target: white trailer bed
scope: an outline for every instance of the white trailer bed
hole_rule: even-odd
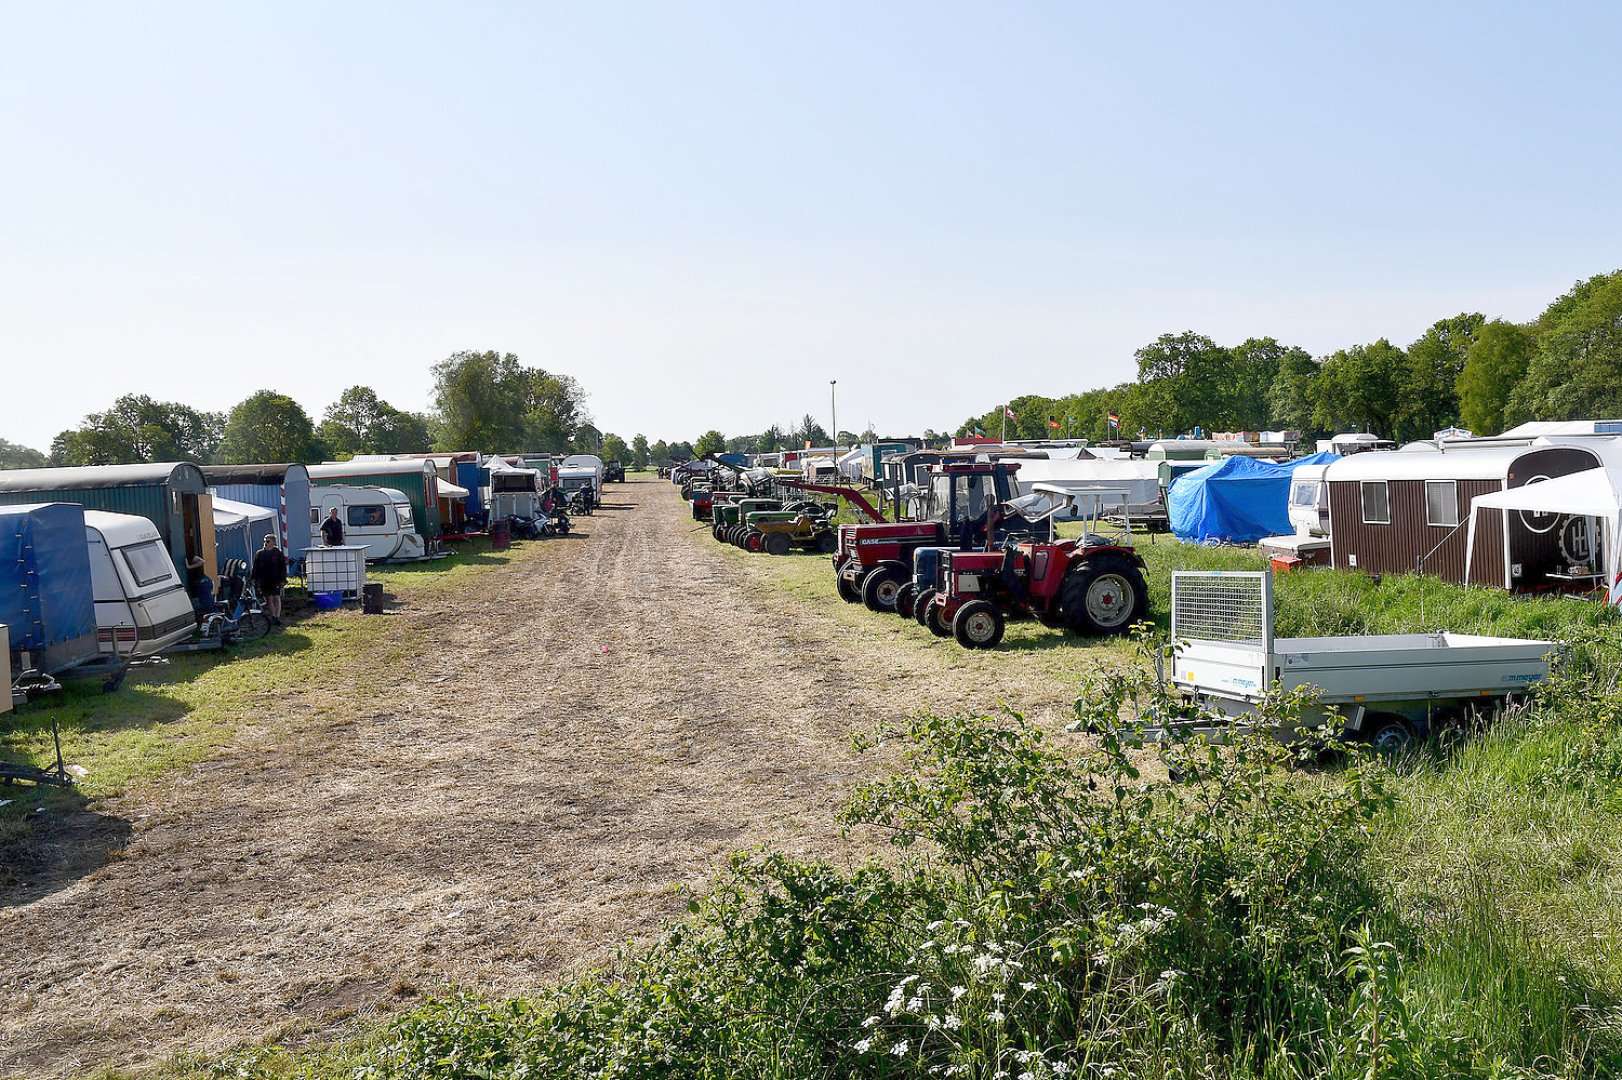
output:
[[[1251,572],[1181,572],[1173,574],[1172,643],[1165,675],[1174,690],[1197,701],[1212,719],[1244,717],[1270,693],[1312,687],[1317,705],[1301,717],[1304,726],[1317,727],[1336,715],[1347,733],[1395,740],[1426,732],[1440,710],[1457,714],[1474,706],[1493,706],[1547,678],[1556,642],[1448,633],[1287,638],[1274,638],[1271,575]]]

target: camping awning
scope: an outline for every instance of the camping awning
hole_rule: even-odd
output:
[[[1608,469],[1600,467],[1481,495],[1472,499],[1467,542],[1466,566],[1471,565],[1479,511],[1493,511],[1592,517],[1598,519],[1603,530],[1606,577],[1612,603],[1622,602],[1622,493],[1618,489],[1616,476]]]
[[[465,499],[470,493],[468,489],[441,479],[437,485],[440,498],[457,499]]]

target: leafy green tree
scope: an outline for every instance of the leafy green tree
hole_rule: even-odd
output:
[[[651,454],[649,443],[645,435],[638,433],[633,438],[631,445],[631,465],[638,470],[647,469]]]
[[[761,453],[773,453],[778,452],[788,447],[790,440],[790,435],[779,426],[773,423],[758,436],[756,443],[757,451]]]
[[[528,448],[551,452],[561,452],[572,447],[579,453],[596,453],[600,446],[601,434],[592,424],[584,404],[585,392],[571,376],[554,375],[538,369],[527,369],[528,375],[524,405],[524,420]]]
[[[695,444],[693,448],[696,455],[719,453],[726,450],[726,439],[719,430],[712,429],[703,434]]]
[[[1272,337],[1249,339],[1232,349],[1230,419],[1233,430],[1259,431],[1271,428],[1274,422],[1271,392],[1287,366],[1293,370],[1312,361],[1310,355],[1298,347],[1283,345]]]
[[[678,463],[689,461],[698,456],[692,444],[684,441],[670,443],[668,448],[671,458]]]
[[[1622,416],[1622,271],[1615,271],[1580,282],[1552,303],[1536,322],[1536,348],[1524,378],[1511,394],[1504,418],[1509,425],[1532,419],[1549,421]]]
[[[620,437],[611,433],[604,436],[600,448],[600,455],[604,461],[618,461],[622,463],[630,463],[632,459],[631,451]]]
[[[808,445],[815,447],[829,445],[832,441],[825,430],[810,414],[805,414],[790,433],[789,449],[800,449]]]
[[[1420,339],[1409,346],[1400,393],[1401,405],[1398,411],[1395,437],[1400,441],[1427,439],[1436,431],[1454,424],[1460,419],[1457,381],[1465,365],[1467,353],[1485,319],[1481,314],[1465,313],[1434,323]]]
[[[1166,334],[1135,352],[1140,383],[1145,389],[1149,414],[1169,433],[1185,433],[1198,426],[1207,432],[1232,429],[1237,415],[1233,356],[1230,351],[1215,344],[1210,338],[1189,331],[1179,334]]]
[[[1336,352],[1323,363],[1318,377],[1314,421],[1321,429],[1332,431],[1361,430],[1388,437],[1396,433],[1397,411],[1401,408],[1400,391],[1406,369],[1406,354],[1383,338],[1372,344],[1356,346]]]
[[[325,412],[317,434],[327,452],[343,459],[360,454],[416,453],[428,450],[430,442],[428,425],[422,417],[396,409],[381,399],[371,387],[355,386],[347,389]]]
[[[60,433],[53,442],[49,458],[53,465],[95,465],[184,460],[207,464],[215,460],[226,419],[219,413],[199,411],[183,404],[157,401],[145,395],[124,395],[105,412],[88,414],[80,427]]]
[[[571,442],[571,448],[574,453],[602,456],[603,435],[594,425],[584,424],[577,428]]]
[[[21,469],[45,467],[48,463],[48,458],[43,452],[0,438],[0,469]]]
[[[1267,400],[1269,419],[1268,427],[1310,433],[1323,430],[1315,427],[1314,416],[1320,363],[1303,349],[1292,348],[1280,355],[1277,372],[1267,390]]]
[[[659,465],[667,464],[674,460],[674,455],[669,444],[664,440],[658,440],[649,447],[649,458],[652,463]]]
[[[1481,326],[1470,348],[1457,384],[1462,424],[1476,435],[1499,434],[1506,428],[1505,415],[1512,393],[1525,377],[1536,349],[1536,337],[1530,328],[1501,320],[1494,320]]]
[[[278,463],[282,462],[311,463],[321,461],[323,454],[312,421],[303,408],[289,396],[270,390],[261,390],[233,407],[226,422],[219,454],[221,462],[236,464]]]
[[[509,353],[463,351],[433,366],[436,422],[435,447],[442,450],[478,449],[487,452],[534,450],[561,453],[575,448],[577,437],[589,422],[584,406],[584,393],[573,378],[522,365],[516,355]]]

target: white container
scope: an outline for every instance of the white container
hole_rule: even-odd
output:
[[[338,592],[349,598],[358,598],[365,583],[366,553],[368,549],[365,545],[312,546],[304,551],[304,567],[307,587],[312,594]]]

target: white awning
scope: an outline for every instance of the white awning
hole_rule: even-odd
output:
[[[1602,531],[1608,584],[1612,603],[1622,602],[1622,491],[1618,487],[1618,476],[1606,468],[1600,467],[1481,495],[1472,499],[1465,566],[1471,566],[1478,516],[1483,511],[1510,512],[1590,517],[1597,519]]]
[[[441,479],[437,485],[440,498],[465,498],[470,494],[468,489]]]

